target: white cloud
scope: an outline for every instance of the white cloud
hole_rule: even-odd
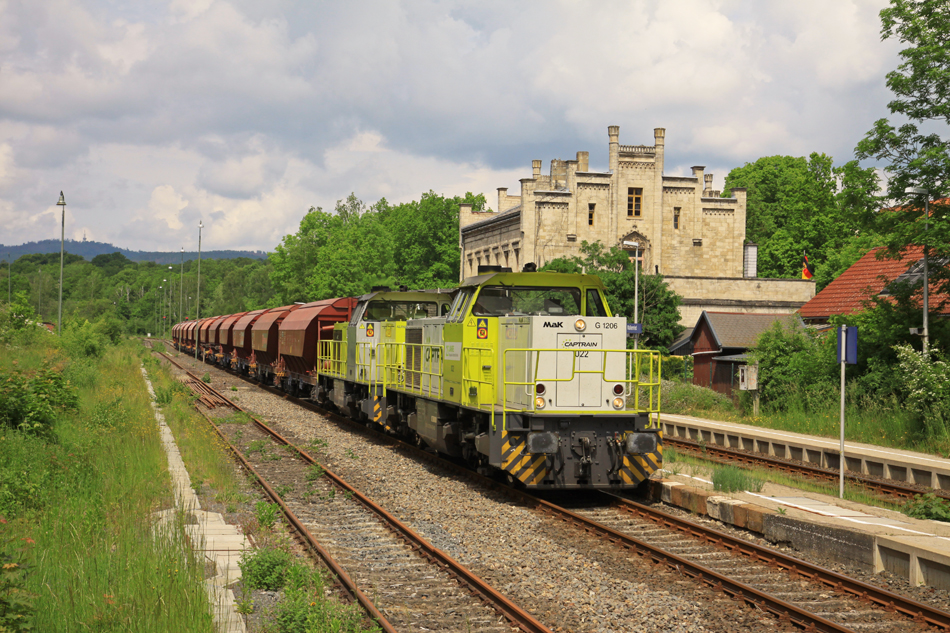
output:
[[[893,42],[880,43],[878,12],[887,0],[803,0],[798,4],[747,0],[695,0],[579,3],[562,0],[543,4],[425,0],[369,0],[358,3],[258,2],[254,0],[170,0],[165,3],[97,3],[93,0],[5,3],[0,0],[0,243],[49,238],[49,205],[62,188],[79,227],[128,248],[153,249],[196,248],[198,219],[205,219],[213,246],[271,249],[312,204],[328,208],[352,191],[369,203],[383,196],[393,202],[410,200],[431,189],[449,196],[482,191],[494,206],[496,187],[507,186],[515,193],[533,158],[573,157],[575,150],[590,150],[592,166],[606,167],[606,126],[621,125],[621,143],[652,143],[652,128],[667,127],[667,165],[721,165],[716,174],[765,155],[827,152],[842,162],[874,120],[886,114],[885,73],[897,64]]]

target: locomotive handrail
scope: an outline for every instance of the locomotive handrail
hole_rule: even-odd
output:
[[[344,341],[332,340],[324,340],[319,342],[320,346],[318,373],[331,376],[337,378],[345,378],[345,354],[343,354],[343,345]]]
[[[502,402],[503,428],[506,428],[507,413],[538,412],[535,398],[531,397],[528,405],[518,408],[509,405],[508,388],[521,386],[533,388],[536,383],[565,383],[573,381],[581,374],[601,375],[605,384],[624,384],[625,408],[616,412],[627,412],[631,410],[628,398],[632,395],[634,400],[632,410],[641,413],[660,413],[661,358],[658,352],[651,350],[635,350],[595,349],[586,351],[602,354],[600,369],[577,369],[578,351],[559,348],[510,348],[503,351],[503,379],[504,397]],[[541,369],[541,354],[550,352],[561,354],[571,354],[571,374],[565,378],[539,376]],[[514,370],[518,366],[510,361],[509,354],[523,353],[527,372],[533,367],[533,380],[527,381],[509,379],[508,374],[509,366]],[[625,376],[621,378],[608,378],[608,354],[623,354],[625,361]],[[643,380],[641,360],[647,358],[649,367],[647,381]],[[647,392],[647,408],[641,408],[640,391],[645,388]],[[558,413],[578,413],[571,409],[558,409]],[[600,411],[597,413],[614,413],[611,411]],[[591,413],[588,409],[579,413]]]
[[[444,348],[442,344],[387,342],[377,345],[377,362],[382,364],[386,384],[414,394],[440,397],[443,391],[441,367],[444,356]],[[418,368],[413,365],[416,358],[420,359]],[[382,353],[378,352],[381,347]]]

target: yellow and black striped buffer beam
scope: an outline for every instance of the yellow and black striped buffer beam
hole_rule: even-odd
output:
[[[507,430],[502,430],[502,469],[509,473],[527,486],[538,485],[548,473],[547,462],[547,456],[543,454],[537,455],[528,453],[526,449],[526,434],[509,434]]]
[[[662,442],[662,434],[658,438],[657,447],[655,451],[638,455],[625,455],[620,472],[621,481],[625,484],[636,485],[649,478],[653,473],[662,468],[662,453],[663,449]]]

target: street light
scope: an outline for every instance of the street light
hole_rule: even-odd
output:
[[[184,247],[181,247],[181,264],[180,289],[180,293],[179,312],[178,314],[180,319],[184,320],[183,303],[183,271],[184,251]]]
[[[926,241],[926,234],[929,228],[929,193],[926,189],[918,187],[909,187],[905,189],[905,194],[920,195],[925,195],[925,226],[924,230],[925,234],[923,250],[924,255],[923,260],[923,270],[924,274],[923,289],[923,352],[925,360],[928,356],[929,332],[928,324],[929,302],[929,282],[928,259],[928,247]]]
[[[201,233],[203,226],[202,221],[199,221],[198,259],[198,271],[196,299],[196,322],[200,317],[200,274],[201,252]],[[198,346],[199,341],[197,337],[197,330],[196,333],[195,358],[198,358]]]
[[[64,236],[65,214],[65,208],[66,204],[62,190],[57,205],[62,207],[61,236],[61,251],[60,274],[59,297],[58,320],[58,326],[59,334],[61,337],[62,331],[62,300],[63,278],[64,248]]]
[[[630,246],[636,248],[635,265],[635,295],[634,318],[635,324],[639,322],[638,316],[639,294],[638,286],[639,268],[639,242],[623,241],[624,246]],[[635,344],[634,349],[638,349],[638,342],[639,334],[634,335]]]

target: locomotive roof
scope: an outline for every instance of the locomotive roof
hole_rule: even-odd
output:
[[[493,272],[466,278],[459,287],[467,287],[487,285],[498,285],[528,287],[534,286],[545,287],[579,287],[577,286],[604,288],[602,281],[598,276],[585,274],[548,272]]]
[[[434,300],[433,295],[444,295],[449,302],[452,299],[449,295],[455,289],[438,289],[434,290],[410,290],[406,291],[394,290],[383,290],[375,291],[362,295],[358,299],[361,303],[376,298],[391,300],[423,301],[430,300]]]

